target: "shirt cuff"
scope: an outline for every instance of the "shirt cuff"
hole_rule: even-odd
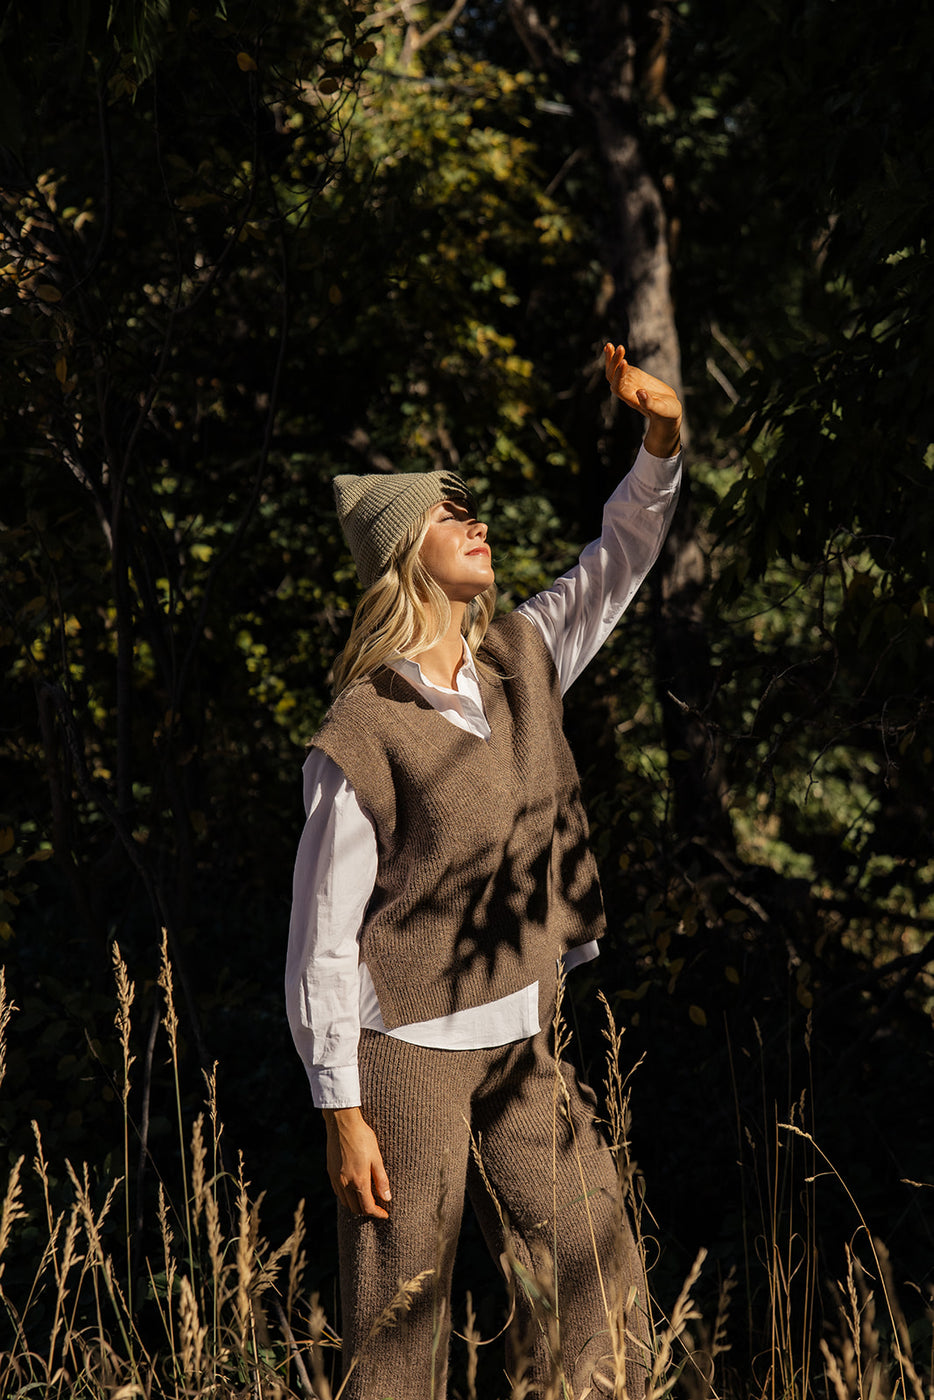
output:
[[[360,1107],[361,1101],[358,1067],[354,1065],[337,1068],[326,1068],[318,1066],[306,1066],[314,1107],[321,1109],[334,1109]]]
[[[683,453],[682,449],[670,457],[660,458],[653,455],[642,445],[640,448],[632,468],[633,472],[646,484],[659,489],[670,489],[677,485]]]
[[[599,948],[596,940],[592,940],[584,944],[578,945],[567,950],[562,956],[563,965],[565,972],[569,972],[574,968],[584,963],[591,961],[599,956]]]

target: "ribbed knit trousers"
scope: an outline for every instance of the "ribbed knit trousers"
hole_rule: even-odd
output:
[[[344,1394],[351,1400],[441,1400],[446,1396],[451,1276],[465,1193],[469,1195],[492,1255],[510,1276],[516,1293],[507,1351],[510,1375],[524,1377],[527,1397],[545,1397],[559,1363],[576,1399],[612,1394],[615,1373],[607,1308],[625,1306],[625,1374],[630,1400],[642,1400],[647,1372],[646,1290],[642,1263],[620,1197],[612,1154],[594,1122],[595,1098],[565,1062],[561,1065],[564,1087],[558,1084],[549,1025],[531,1040],[493,1049],[449,1051],[419,1047],[364,1029],[359,1050],[363,1115],[377,1135],[392,1190],[389,1221],[358,1217],[338,1206],[344,1371],[352,1368]],[[400,1286],[431,1270],[406,1308]],[[479,1147],[482,1173],[471,1151],[471,1132]]]

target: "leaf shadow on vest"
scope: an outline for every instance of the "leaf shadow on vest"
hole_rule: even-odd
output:
[[[451,988],[451,1005],[476,1004],[466,991],[481,982],[495,986],[505,981],[515,984],[507,990],[518,990],[535,980],[552,980],[557,960],[567,948],[595,937],[603,929],[603,908],[596,868],[587,841],[587,833],[577,793],[556,806],[554,793],[518,809],[506,842],[492,842],[482,854],[482,864],[494,864],[493,874],[468,891],[461,925],[454,937],[452,953],[443,973]],[[506,993],[495,990],[489,999]]]
[[[367,695],[351,698],[359,707],[340,722],[354,721],[350,779],[375,823],[380,852],[380,869],[361,933],[361,953],[373,976],[381,1010],[390,1028],[483,1005],[555,976],[556,960],[568,949],[602,934],[604,927],[602,900],[573,758],[555,713],[540,713],[524,693],[540,675],[523,688],[520,670],[513,681],[484,686],[484,701],[492,730],[488,742],[448,722],[404,678],[391,671],[374,678],[375,706]],[[533,629],[522,623],[519,631],[534,636]]]

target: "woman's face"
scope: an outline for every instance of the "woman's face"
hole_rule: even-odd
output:
[[[419,553],[422,563],[451,602],[469,602],[493,583],[495,578],[489,547],[486,543],[487,526],[472,517],[464,506],[453,502],[442,502],[431,508],[429,525]]]

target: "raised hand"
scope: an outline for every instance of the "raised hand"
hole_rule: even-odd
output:
[[[677,395],[669,385],[629,363],[626,358],[625,348],[608,342],[604,347],[606,377],[614,395],[645,416],[648,421],[648,428],[644,442],[647,451],[658,457],[672,457],[679,449],[682,407]]]

